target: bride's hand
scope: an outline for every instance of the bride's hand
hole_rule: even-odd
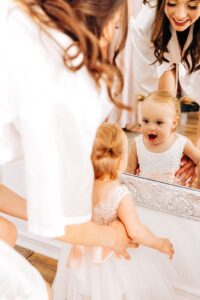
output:
[[[182,158],[181,162],[181,166],[179,170],[176,173],[176,177],[181,185],[185,186],[185,185],[189,186],[193,186],[192,185],[197,175],[196,172],[196,166],[194,162],[186,156],[184,155]]]
[[[125,259],[129,260],[130,258],[130,256],[127,251],[127,248],[137,248],[139,245],[130,239],[127,235],[124,225],[119,221],[116,221],[110,224],[110,226],[114,228],[116,231],[116,239],[115,243],[112,248],[113,251],[115,252],[116,256],[121,257],[122,255]]]

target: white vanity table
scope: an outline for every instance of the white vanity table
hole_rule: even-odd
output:
[[[131,190],[137,209],[142,221],[152,229],[156,233],[170,238],[174,245],[175,253],[172,263],[176,270],[179,276],[176,285],[176,289],[179,300],[200,300],[200,191],[192,189],[184,188],[137,177],[127,174],[121,176],[121,181]],[[14,221],[18,228],[19,236],[17,243],[22,246],[53,258],[58,259],[58,269],[56,279],[54,283],[54,300],[64,300],[64,290],[62,290],[63,283],[66,278],[65,269],[68,245],[58,241],[40,238],[29,234],[26,227],[26,223],[14,218]],[[23,163],[19,161],[6,166],[3,171],[3,182],[16,192],[23,196],[26,196],[23,174]]]

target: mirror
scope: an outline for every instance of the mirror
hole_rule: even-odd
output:
[[[182,113],[181,116],[180,124],[179,124],[177,132],[185,136],[193,141],[195,140],[196,132],[197,134],[198,120],[198,113],[196,112],[190,112],[186,113]],[[126,134],[128,138],[129,148],[130,150],[130,147],[133,141],[134,137],[136,137],[138,134],[131,132],[126,131]],[[196,189],[195,184],[196,184],[195,180],[192,187],[190,188],[195,189]],[[162,180],[158,180],[161,182],[162,182]]]
[[[133,128],[136,122],[136,115],[137,111],[135,97],[138,94],[146,95],[150,91],[149,86],[151,86],[151,90],[152,92],[156,90],[158,85],[158,78],[157,73],[161,72],[163,75],[161,68],[154,73],[148,69],[147,64],[149,65],[149,59],[152,63],[155,57],[150,56],[149,49],[151,49],[149,41],[147,38],[146,31],[141,24],[145,24],[145,16],[149,16],[147,10],[151,11],[152,16],[152,8],[150,8],[143,10],[142,1],[129,0],[129,6],[132,8],[130,14],[133,16],[132,21],[137,17],[137,22],[129,22],[129,33],[125,48],[118,60],[118,64],[124,74],[125,82],[123,93],[120,99],[124,104],[133,105],[134,107],[134,113],[131,114],[125,111],[122,114],[118,120],[118,114],[113,113],[109,121],[117,123],[123,128]],[[197,112],[193,112],[185,113],[187,112],[181,114],[180,124],[177,131],[181,134],[186,136],[194,142],[197,133],[199,113]],[[174,53],[178,53],[179,51],[177,46],[178,34],[174,31],[172,35],[173,39],[171,43],[175,43],[169,45],[169,52],[172,51],[172,56],[168,57],[173,59],[169,62],[179,65],[181,61],[172,60],[176,58]],[[190,92],[194,93],[187,95],[193,99],[194,95],[198,94],[199,88],[199,73],[195,75],[196,80],[193,88],[190,88]],[[187,78],[186,73],[183,72],[182,78],[182,83],[179,78],[176,83],[176,87],[181,87],[180,86],[180,81],[183,85]],[[129,147],[135,134],[131,132],[126,132],[129,140]],[[116,39],[114,39],[111,51],[116,44]],[[138,30],[132,31],[132,26],[136,26]],[[135,32],[136,37],[133,44],[133,35]],[[150,30],[151,26],[148,22],[148,29]],[[154,82],[152,85],[148,82],[153,80]],[[177,93],[180,93],[180,89],[177,88]],[[192,188],[196,189],[195,182]],[[177,70],[176,74],[181,71],[177,69]],[[116,31],[116,36],[120,34]],[[140,14],[141,9],[142,11],[141,17]],[[150,19],[146,18],[149,22],[150,22]],[[157,4],[157,1],[153,2]],[[190,35],[188,34],[188,40]],[[150,72],[150,78],[148,77]],[[188,84],[190,87],[192,84]],[[163,68],[164,62],[162,66]],[[197,98],[198,101],[199,96]]]
[[[126,173],[123,173],[120,178],[120,182],[128,187],[132,194],[132,196],[136,205],[147,208],[170,214],[200,222],[200,195],[199,191],[191,188],[179,186],[141,177]]]

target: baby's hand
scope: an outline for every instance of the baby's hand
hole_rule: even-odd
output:
[[[159,249],[160,251],[161,252],[169,255],[169,258],[172,259],[174,252],[173,244],[171,243],[169,239],[163,238],[161,238],[161,248]]]

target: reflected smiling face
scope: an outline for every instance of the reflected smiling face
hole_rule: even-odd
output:
[[[165,9],[165,13],[171,24],[173,28],[177,31],[183,31],[185,30],[195,22],[200,16],[200,1],[198,0],[166,0]]]
[[[165,143],[171,135],[172,133],[175,129],[177,125],[178,121],[173,105],[172,105],[168,103],[161,103],[152,99],[146,99],[142,104],[142,131],[144,139],[148,144],[155,145],[160,145],[161,143]]]

